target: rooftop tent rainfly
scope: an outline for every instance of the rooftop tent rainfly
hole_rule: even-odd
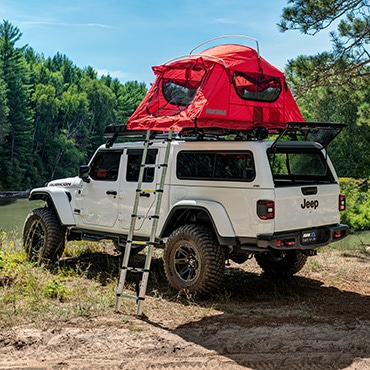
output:
[[[193,49],[189,55],[176,58],[159,66],[153,67],[156,79],[142,102],[127,122],[127,130],[149,129],[159,131],[167,131],[171,128],[175,131],[180,131],[187,128],[218,128],[232,130],[251,130],[259,125],[268,129],[280,129],[285,127],[287,122],[303,122],[304,120],[288,87],[283,73],[260,56],[257,43],[257,50],[242,44],[221,44],[195,53],[195,50],[209,42],[234,36],[223,36],[208,41]],[[243,39],[247,36],[237,36]]]

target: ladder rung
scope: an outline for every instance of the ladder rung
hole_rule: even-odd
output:
[[[169,166],[165,163],[161,163],[163,164],[142,164],[141,167],[148,168],[158,168],[158,169],[162,167],[167,167]]]
[[[132,214],[131,217],[135,218],[135,217],[139,219],[155,219],[157,218],[158,220],[159,216],[157,215],[144,215]]]
[[[123,294],[117,294],[117,298],[124,298],[133,299],[137,301],[139,300],[143,300],[146,298],[139,297],[135,295]]]
[[[136,188],[136,192],[140,193],[140,195],[147,194],[155,194],[157,192],[162,192],[162,194],[164,190],[162,189],[142,189],[138,188],[137,190]]]
[[[164,188],[171,146],[170,145],[172,138],[172,129],[170,130],[167,141],[166,149],[164,155],[163,163],[159,164],[145,164],[149,148],[152,143],[150,139],[151,132],[148,128],[146,136],[137,184],[136,194],[131,217],[131,223],[126,241],[126,245],[121,268],[121,273],[118,284],[117,291],[117,296],[115,309],[119,312],[121,298],[124,297],[136,300],[137,306],[137,315],[141,315],[143,303],[146,291],[150,273],[150,267],[153,251],[152,247],[164,245],[162,240],[157,241],[156,237],[156,233],[160,211],[160,207]],[[148,246],[144,267],[132,267],[128,266],[132,245]],[[137,219],[148,219],[152,221],[152,226],[150,236],[147,241],[139,240],[134,240],[135,226]],[[155,185],[160,189],[141,189],[144,181],[145,168],[151,168],[161,170],[160,182]],[[142,273],[140,286],[138,282],[136,288],[137,290],[136,295],[122,294],[125,283],[127,272]],[[154,215],[141,215],[137,214],[139,207],[140,196],[149,198],[150,194],[154,194],[153,203],[155,200]]]
[[[142,164],[141,167],[146,168],[160,168],[160,165],[154,164]]]
[[[132,240],[127,240],[127,243],[130,243],[136,245],[148,245],[148,242],[146,241],[136,241],[134,240],[130,241]]]
[[[131,216],[132,218],[145,219],[149,218],[149,216],[145,215],[136,214],[132,214]]]
[[[126,269],[125,268],[129,271],[132,272],[139,272],[143,273],[145,272],[149,272],[149,270],[142,268],[136,267],[122,267],[122,269]]]

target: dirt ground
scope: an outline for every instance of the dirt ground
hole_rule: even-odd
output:
[[[264,276],[252,260],[242,265],[236,265],[226,270],[225,281],[218,298],[213,297],[211,308],[209,301],[191,301],[165,298],[151,293],[145,301],[143,318],[113,312],[108,316],[91,318],[78,317],[45,330],[36,329],[31,326],[13,328],[0,333],[0,369],[239,369],[271,370],[276,369],[342,369],[361,370],[370,369],[370,254],[322,254],[316,257],[296,276],[288,281],[273,281]]]

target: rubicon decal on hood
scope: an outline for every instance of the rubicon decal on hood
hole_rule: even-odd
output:
[[[319,201],[317,200],[309,200],[303,199],[303,203],[301,204],[301,208],[303,209],[308,208],[306,209],[311,208],[315,209],[318,208],[319,204]]]
[[[70,182],[58,182],[54,183],[50,183],[49,186],[55,186],[68,187],[72,185],[72,183]]]

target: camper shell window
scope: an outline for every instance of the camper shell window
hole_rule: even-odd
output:
[[[273,102],[277,100],[281,92],[281,82],[279,78],[262,74],[263,73],[251,73],[235,72],[233,80],[235,89],[237,93],[242,99],[249,100],[268,102]]]
[[[315,149],[281,148],[276,148],[273,150],[269,150],[268,153],[270,164],[272,171],[275,186],[291,186],[293,182],[297,185],[319,183],[335,183],[335,180],[331,172],[327,163],[327,159],[319,149]]]
[[[177,178],[187,180],[194,179],[199,180],[240,181],[249,182],[254,180],[255,176],[255,172],[254,161],[252,153],[248,151],[239,152],[231,151],[214,152],[208,151],[180,151],[177,157]]]

